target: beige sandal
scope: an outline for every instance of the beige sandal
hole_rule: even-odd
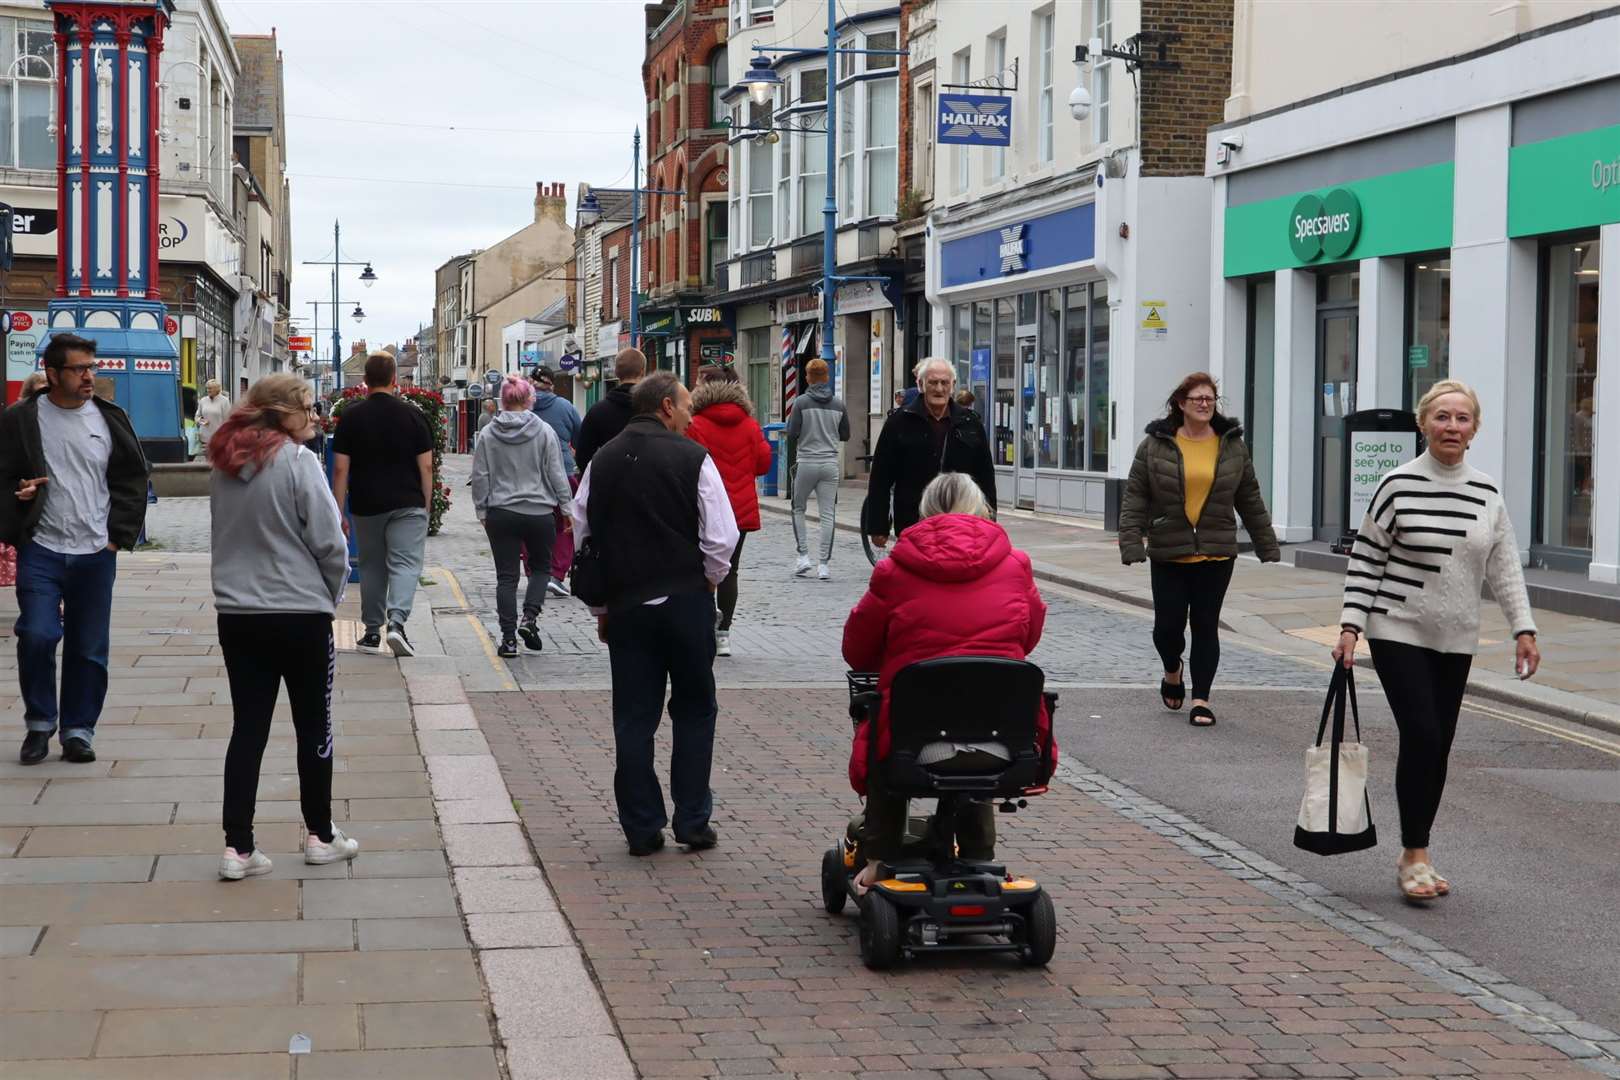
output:
[[[1440,886],[1429,863],[1417,862],[1397,867],[1398,883],[1405,899],[1410,902],[1425,902],[1443,895],[1439,890]],[[1414,891],[1425,887],[1435,891],[1429,892]]]
[[[1450,882],[1439,874],[1437,870],[1430,865],[1429,870],[1430,876],[1436,889],[1437,895],[1441,897],[1449,895],[1451,888]]]

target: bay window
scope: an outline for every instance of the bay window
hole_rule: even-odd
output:
[[[839,192],[838,196],[841,221],[848,222],[856,219],[855,186],[856,115],[855,110],[856,86],[851,84],[839,89],[837,102],[839,117],[838,150]]]
[[[867,104],[866,129],[866,216],[892,216],[897,212],[898,156],[898,85],[896,80],[868,81],[865,86]]]
[[[800,214],[798,235],[808,235],[823,228],[823,214],[826,195],[826,135],[824,131],[806,131],[801,137],[800,166]],[[825,112],[808,116],[806,123],[813,125],[819,115],[821,123],[825,123]]]

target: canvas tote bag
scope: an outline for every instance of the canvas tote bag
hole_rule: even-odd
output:
[[[1324,856],[1369,849],[1377,844],[1366,787],[1368,771],[1368,749],[1360,742],[1359,715],[1356,705],[1352,670],[1336,664],[1323,710],[1315,745],[1306,750],[1306,783],[1294,839],[1295,846]],[[1345,742],[1344,722],[1347,702],[1355,728],[1355,741]],[[1330,712],[1333,719],[1330,740],[1324,742]]]

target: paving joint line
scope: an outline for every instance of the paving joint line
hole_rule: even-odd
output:
[[[1125,818],[1147,828],[1210,865],[1338,931],[1437,984],[1603,1076],[1620,1079],[1620,1034],[1582,1020],[1571,1010],[1416,931],[1370,911],[1118,781],[1066,754],[1055,777]]]

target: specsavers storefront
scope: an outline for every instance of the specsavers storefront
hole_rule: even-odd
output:
[[[1526,562],[1613,583],[1620,570],[1620,373],[1599,374],[1620,364],[1620,283],[1603,291],[1603,278],[1620,278],[1620,58],[1600,55],[1596,42],[1571,29],[1217,129],[1208,140],[1219,283],[1212,307],[1212,338],[1227,411],[1244,417],[1278,534],[1287,540],[1334,539],[1356,523],[1341,521],[1345,415],[1362,408],[1409,409],[1438,378],[1462,378],[1481,394],[1483,422],[1468,460],[1499,480]],[[1550,69],[1588,73],[1544,94]],[[1218,166],[1215,150],[1235,135],[1243,149]]]

